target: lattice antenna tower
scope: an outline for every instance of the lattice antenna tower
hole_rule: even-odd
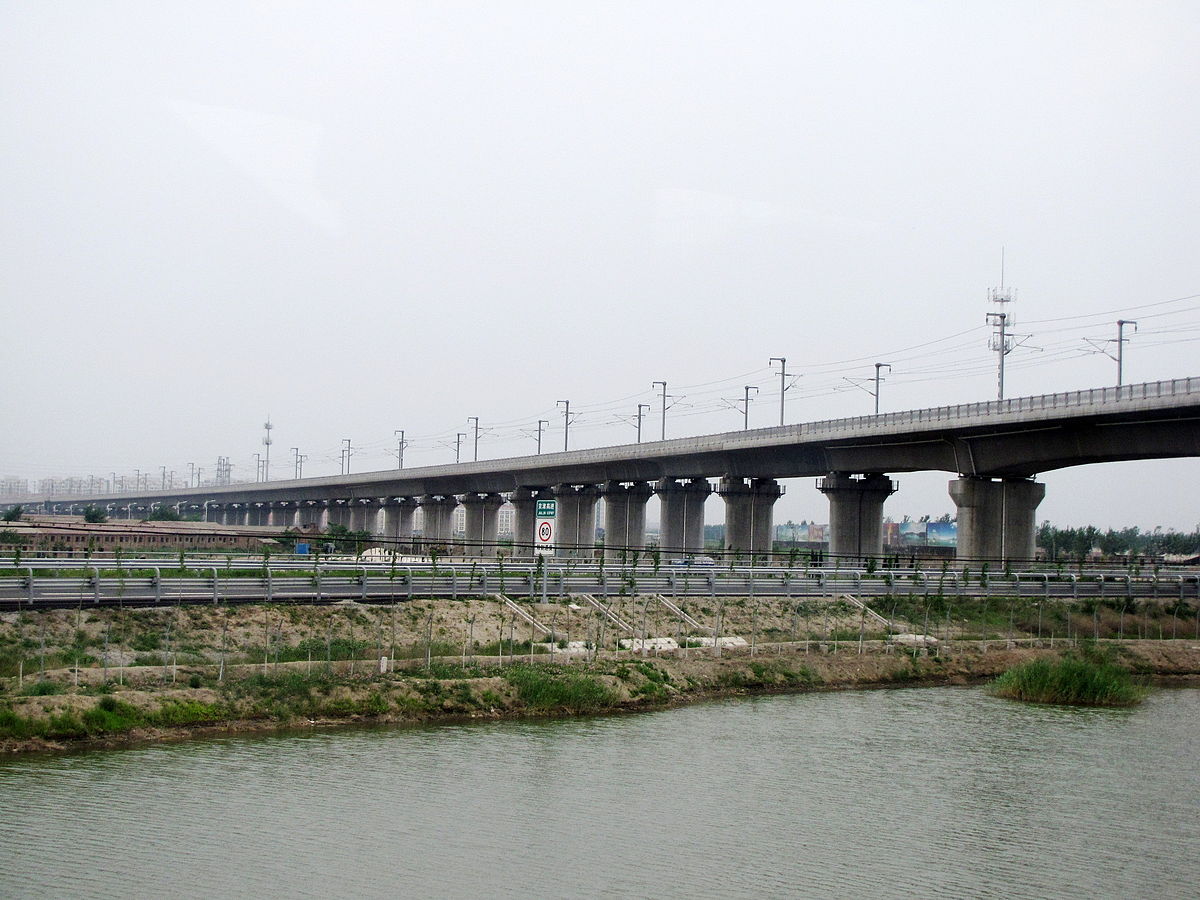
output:
[[[1004,366],[1005,358],[1015,347],[1012,330],[1016,322],[1011,309],[1016,297],[1016,289],[1005,286],[1005,251],[1002,247],[1000,286],[989,289],[988,300],[992,308],[987,314],[986,319],[995,329],[989,340],[989,349],[997,354],[998,378],[998,399],[1004,400]]]
[[[267,420],[264,424],[264,435],[262,442],[265,448],[265,457],[263,463],[262,481],[269,481],[270,448],[273,442],[271,435],[273,427],[268,414]]]

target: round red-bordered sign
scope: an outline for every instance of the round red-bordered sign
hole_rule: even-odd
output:
[[[547,543],[551,542],[553,534],[552,522],[544,521],[538,525],[538,542]]]

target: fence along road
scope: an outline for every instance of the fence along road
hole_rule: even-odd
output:
[[[375,604],[411,601],[420,598],[452,598],[502,595],[530,600],[561,600],[577,594],[604,598],[655,594],[664,597],[756,597],[813,598],[848,594],[866,598],[896,595],[990,596],[1064,600],[1136,598],[1173,602],[1200,598],[1200,572],[1134,574],[1112,570],[1080,573],[1022,572],[980,578],[955,571],[883,570],[739,567],[659,567],[617,568],[588,565],[512,566],[363,566],[328,564],[300,569],[293,564],[244,567],[190,566],[182,572],[176,567],[145,565],[125,570],[107,566],[67,567],[60,563],[0,567],[0,609],[73,608],[79,606],[150,606],[161,604],[329,603],[348,600]]]

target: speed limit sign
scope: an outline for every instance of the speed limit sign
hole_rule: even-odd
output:
[[[557,509],[557,501],[553,499],[541,499],[537,501],[536,510],[534,552],[540,555],[553,555],[555,551],[554,544],[555,524]]]

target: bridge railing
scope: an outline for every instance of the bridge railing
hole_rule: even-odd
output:
[[[987,416],[1026,412],[1088,408],[1119,402],[1200,395],[1200,378],[1189,377],[1168,380],[1020,397],[1003,400],[950,405],[899,412],[844,418],[820,420],[803,424],[805,434],[851,430],[870,427],[919,424],[977,418]]]

